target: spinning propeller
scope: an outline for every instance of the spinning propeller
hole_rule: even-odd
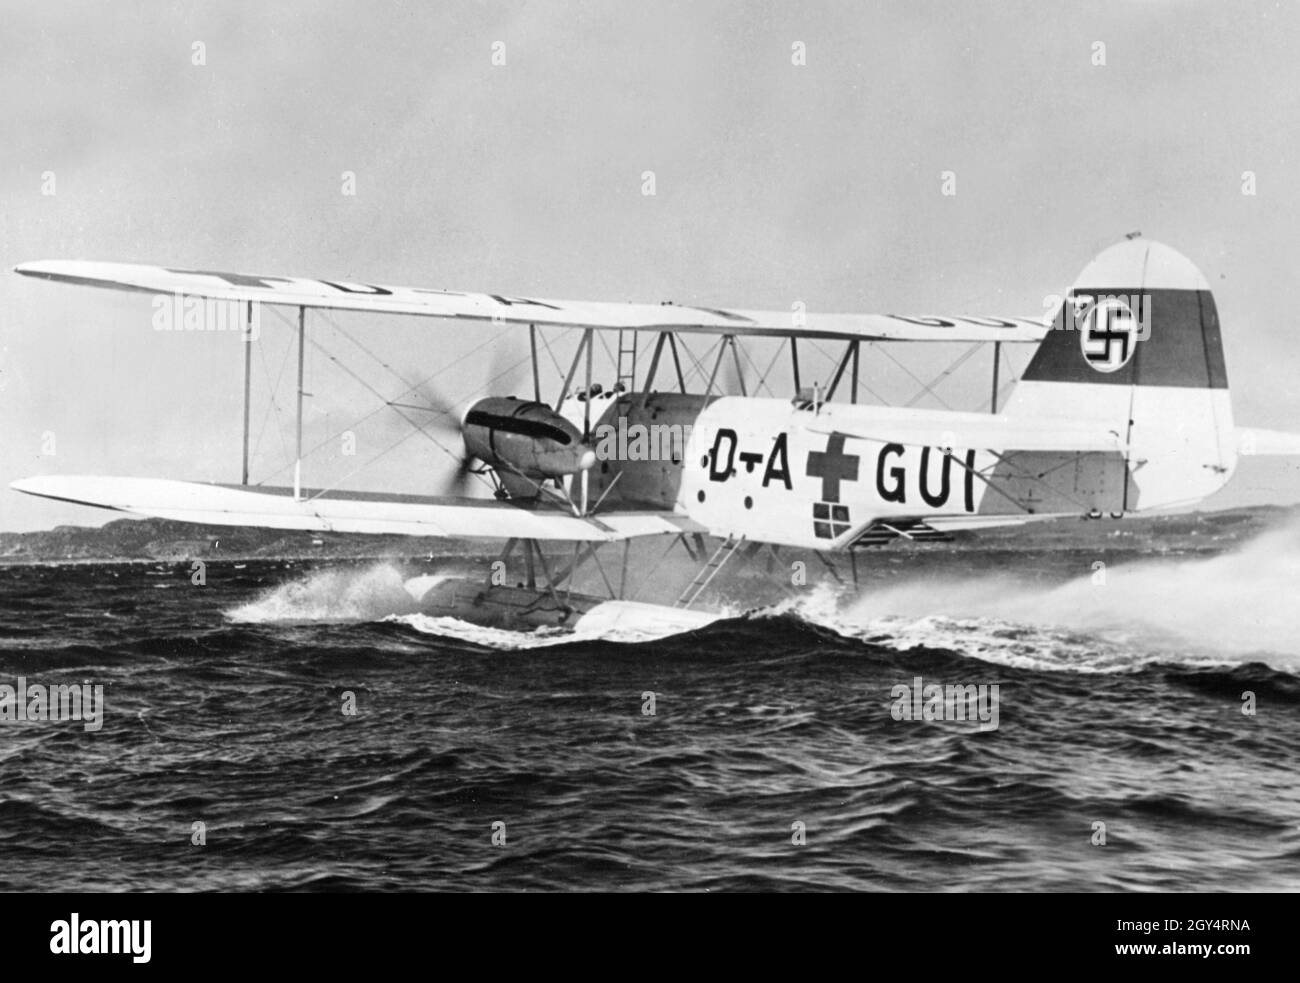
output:
[[[483,397],[469,404],[460,413],[456,402],[448,399],[426,379],[410,385],[401,398],[388,403],[396,409],[432,414],[428,426],[459,437],[464,448],[457,457],[457,466],[438,493],[461,496],[467,493],[471,475],[482,473],[476,462],[495,469],[501,498],[507,493],[523,496],[551,495],[572,507],[577,515],[587,514],[588,473],[597,456],[578,428],[546,404],[510,397]],[[545,486],[551,480],[561,487],[564,477],[582,474],[582,500],[579,506]],[[502,367],[498,350],[489,371],[488,386],[507,383],[520,363]]]

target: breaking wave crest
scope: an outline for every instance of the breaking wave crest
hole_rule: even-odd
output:
[[[856,598],[839,600],[832,595],[815,593],[791,606],[790,612],[851,637],[903,649],[919,646],[947,648],[996,663],[1026,668],[1090,672],[1129,671],[1158,661],[1197,665],[1232,665],[1259,660],[1284,671],[1300,673],[1300,523],[1264,533],[1233,551],[1210,557],[1152,559],[1094,569],[1090,574],[1054,586],[1023,576],[993,574],[959,577],[925,577],[883,587],[869,587]]]
[[[336,568],[317,570],[269,589],[253,601],[225,613],[232,621],[250,623],[367,622],[416,611],[419,606],[405,588],[406,574],[392,562],[380,562],[363,568]]]

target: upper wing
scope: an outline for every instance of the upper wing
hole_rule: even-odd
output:
[[[605,542],[699,528],[672,513],[629,512],[582,519],[552,507],[525,508],[509,502],[358,493],[327,493],[295,502],[290,489],[260,489],[159,479],[81,476],[41,476],[14,481],[10,487],[27,494],[159,518],[210,525],[247,526],[294,530],[464,538],[522,539]]]
[[[18,274],[61,282],[108,288],[285,305],[513,323],[602,329],[663,330],[687,333],[721,333],[741,336],[812,337],[886,341],[1031,342],[1040,341],[1050,327],[1044,319],[1020,317],[914,317],[886,314],[823,314],[798,311],[760,311],[653,304],[547,300],[512,296],[300,278],[166,268],[157,266],[77,261],[38,261],[15,266]]]

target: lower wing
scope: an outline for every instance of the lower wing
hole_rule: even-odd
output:
[[[343,533],[386,534],[455,538],[513,538],[607,543],[642,536],[695,531],[700,528],[685,518],[666,512],[622,512],[593,517],[578,517],[551,506],[526,507],[504,501],[357,493],[304,493],[303,500],[295,500],[290,489],[255,488],[160,479],[84,476],[41,476],[13,481],[14,490],[41,497],[153,517],[200,524]]]

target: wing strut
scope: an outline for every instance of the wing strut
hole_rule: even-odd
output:
[[[530,323],[529,332],[532,372],[535,402],[541,402],[541,395],[537,343],[537,330],[535,324]]]
[[[993,347],[992,385],[991,404],[991,414],[996,415],[998,410],[999,367],[1000,361],[1001,342],[994,342]]]
[[[586,359],[583,438],[584,443],[590,441],[591,429],[592,376],[594,347],[594,329],[587,329],[585,333],[586,341]],[[581,513],[584,517],[588,514],[590,469],[584,469],[581,473],[580,481],[581,487]]]
[[[654,346],[648,371],[644,381],[640,408],[644,409],[652,392],[664,346],[669,336],[667,332],[659,332]]]
[[[723,364],[729,345],[734,345],[734,336],[729,334],[723,334],[719,343],[718,352],[711,371],[705,392],[705,396],[711,396],[721,368]],[[704,357],[708,357],[708,351],[706,351]],[[739,364],[737,359],[737,368]]]
[[[684,395],[687,391],[677,346],[676,334],[670,333],[668,337],[673,358],[680,391]]]
[[[742,368],[739,350],[735,340],[735,335],[730,336],[730,345],[737,377],[737,381],[741,396],[748,396]]]
[[[583,442],[590,441],[590,416],[592,389],[593,356],[594,352],[593,337],[594,333],[593,329],[587,329],[585,333],[586,343],[585,387],[584,408]],[[583,511],[586,512],[585,489],[584,491]]]
[[[854,340],[848,343],[831,382],[824,396],[824,401],[828,402],[832,400],[845,371],[849,365],[853,364],[853,374],[852,379],[855,391],[857,387],[858,369],[858,341]],[[852,397],[851,401],[856,403],[856,391]]]
[[[850,402],[856,404],[858,400],[860,359],[860,342],[854,341],[852,345],[852,369]]]
[[[247,321],[242,340],[244,344],[243,405],[242,465],[241,485],[248,485],[249,473],[250,396],[252,336],[252,301],[248,301],[246,305]]]
[[[590,346],[592,339],[592,330],[585,330],[583,334],[568,371],[556,402],[555,408],[557,411],[561,409],[564,401],[570,394],[570,387],[584,352],[584,348]]]
[[[306,307],[300,305],[298,323],[297,401],[296,406],[296,456],[294,468],[294,501],[302,501],[301,480],[303,449],[303,396]]]

